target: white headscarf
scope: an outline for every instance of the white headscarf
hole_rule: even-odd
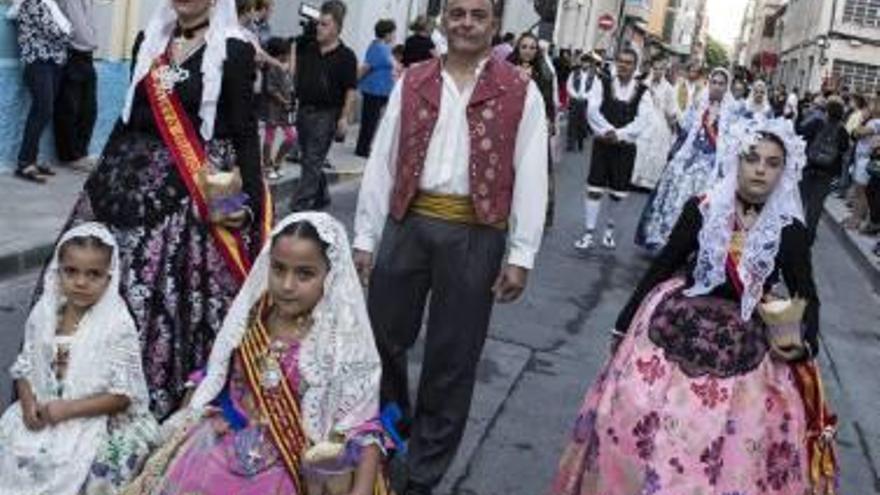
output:
[[[303,425],[308,438],[315,443],[329,440],[333,432],[346,435],[378,415],[381,365],[366,309],[363,292],[353,263],[347,234],[343,225],[326,213],[309,212],[289,215],[274,229],[271,240],[265,244],[248,277],[234,301],[215,341],[208,363],[206,377],[195,391],[188,414],[200,415],[206,406],[218,396],[226,384],[232,356],[247,331],[252,308],[267,291],[272,241],[290,224],[306,221],[314,226],[322,240],[328,244],[327,255],[331,266],[324,284],[324,295],[312,312],[314,323],[300,350],[299,372],[307,388],[301,402]]]
[[[752,90],[744,103],[745,110],[750,110],[756,118],[764,118],[772,115],[772,108],[769,101],[769,96],[767,92],[767,87],[765,81],[759,80],[752,85]],[[765,95],[763,103],[759,107],[755,101],[754,94],[755,88],[759,87],[759,86],[765,89]]]
[[[762,299],[765,282],[774,269],[777,255],[780,247],[782,230],[796,220],[803,222],[804,216],[798,185],[806,162],[805,143],[795,132],[791,122],[785,119],[740,120],[729,129],[727,152],[719,157],[725,175],[709,192],[700,205],[703,223],[699,236],[699,250],[693,276],[695,285],[685,292],[690,296],[705,295],[726,281],[726,261],[735,223],[738,170],[742,154],[748,152],[761,138],[762,134],[773,134],[785,144],[785,166],[779,182],[764,206],[756,222],[749,231],[737,270],[744,287],[741,303],[741,316],[744,321],[750,319],[756,306]]]
[[[218,102],[222,86],[223,66],[227,56],[227,39],[237,39],[247,42],[239,23],[234,0],[215,0],[210,17],[210,25],[205,36],[206,48],[201,67],[203,86],[201,105],[199,115],[202,121],[200,132],[203,139],[210,140],[213,136]],[[144,38],[139,50],[130,86],[128,90],[122,116],[123,121],[127,123],[129,119],[137,86],[149,72],[155,60],[166,51],[177,22],[177,17],[170,0],[159,0],[157,7],[144,33]]]
[[[58,242],[54,255],[43,276],[43,292],[26,320],[23,349],[10,370],[12,378],[26,378],[39,404],[57,399],[58,384],[52,365],[56,352],[55,340],[59,310],[65,302],[59,279],[59,258],[61,246],[71,239],[93,237],[112,248],[109,284],[100,298],[83,316],[71,344],[68,364],[60,399],[75,400],[108,393],[126,396],[131,401],[127,413],[148,418],[148,391],[143,371],[139,340],[134,321],[119,292],[120,268],[117,244],[108,230],[101,224],[85,223],[66,232]],[[41,486],[58,495],[72,495],[77,493],[107,434],[108,416],[96,416],[65,421],[37,432],[24,431],[22,423],[11,435],[10,452],[22,459],[30,459],[47,477],[41,480]],[[27,473],[23,470],[9,475]],[[9,428],[10,423],[0,424]]]
[[[710,71],[709,82],[715,74],[723,74],[727,79],[727,88],[721,100],[718,116],[718,136],[716,146],[716,156],[720,156],[723,152],[726,140],[727,130],[733,120],[737,103],[730,90],[732,83],[731,74],[725,69],[719,67]],[[689,150],[691,150],[699,134],[702,123],[702,117],[711,104],[709,84],[701,93],[699,105],[691,107],[688,120],[693,122],[686,140],[672,160],[687,161],[690,157]]]
[[[107,377],[96,373],[104,359],[118,373],[125,367],[125,373],[114,377],[115,387],[126,389],[112,392],[126,395],[139,406],[147,406],[148,396],[142,368],[135,323],[120,293],[120,270],[118,248],[114,238],[103,224],[88,222],[75,227],[64,234],[58,242],[52,259],[43,276],[43,291],[30,313],[26,323],[23,352],[12,368],[12,374],[26,377],[40,400],[50,399],[56,382],[51,367],[54,356],[54,344],[59,310],[65,302],[59,280],[60,250],[66,241],[77,238],[94,237],[112,249],[109,285],[97,303],[86,312],[79,324],[70,356],[70,365],[65,377],[64,398],[80,398],[100,391]],[[135,344],[134,348],[115,356],[107,348],[108,344],[127,340]],[[128,355],[129,351],[136,355]]]

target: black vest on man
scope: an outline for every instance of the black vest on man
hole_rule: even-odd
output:
[[[593,151],[587,184],[593,188],[608,189],[615,192],[623,193],[629,189],[636,156],[636,148],[634,144],[619,141],[615,143],[605,141],[598,135],[593,146]],[[616,99],[613,90],[613,79],[601,78],[603,97],[600,112],[611,125],[618,129],[625,127],[636,119],[640,103],[648,87],[638,82],[630,99],[625,101]]]

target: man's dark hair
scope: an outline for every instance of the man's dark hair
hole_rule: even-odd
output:
[[[321,15],[328,15],[332,17],[337,26],[341,29],[343,25],[347,11],[346,5],[340,0],[326,0],[321,6],[320,11]]]
[[[394,21],[390,19],[381,19],[375,24],[374,28],[375,38],[383,38],[389,34],[396,31],[396,25]]]
[[[632,57],[634,63],[638,64],[639,60],[639,55],[637,51],[633,48],[629,47],[623,47],[619,52],[617,56],[618,59],[623,56],[628,56]]]
[[[839,97],[833,96],[826,101],[825,110],[829,120],[832,121],[838,122],[842,121],[845,115],[845,110],[844,105],[842,101]]]
[[[511,32],[506,32],[501,40],[505,43],[510,43],[514,42],[516,38],[515,34]]]
[[[854,106],[859,109],[864,109],[867,105],[867,100],[865,96],[861,94],[853,94],[852,98]]]
[[[490,10],[493,16],[493,17],[497,18],[501,16],[501,11],[502,9],[500,0],[488,0],[491,6]],[[450,5],[450,0],[446,0],[445,3],[444,12],[446,12]]]

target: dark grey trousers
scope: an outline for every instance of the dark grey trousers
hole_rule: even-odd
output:
[[[305,106],[298,111],[297,124],[301,154],[301,175],[290,206],[293,211],[320,210],[329,204],[329,194],[327,188],[327,180],[322,168],[332,145],[337,128],[337,124],[341,109],[321,109],[313,107]]]
[[[505,252],[506,232],[489,227],[464,225],[410,214],[401,222],[387,221],[371,278],[368,300],[369,311],[383,365],[382,404],[398,403],[411,423],[407,468],[410,482],[425,487],[433,487],[439,483],[452,461],[461,440],[469,413],[478,364],[487,334],[494,299],[491,289],[498,275]],[[415,343],[422,327],[426,304],[430,309],[427,323],[426,346],[416,404],[414,412],[408,395],[407,352]]]

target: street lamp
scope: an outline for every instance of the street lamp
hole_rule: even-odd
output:
[[[830,47],[830,43],[826,35],[817,36],[816,45],[819,49],[819,62],[820,66],[824,66],[828,64],[828,59],[826,56],[826,50]]]

